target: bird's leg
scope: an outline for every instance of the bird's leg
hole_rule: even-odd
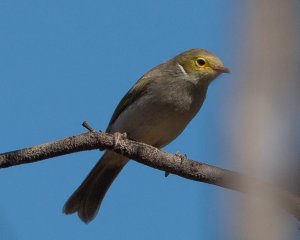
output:
[[[126,132],[122,133],[118,132],[116,132],[113,134],[114,138],[114,146],[117,146],[118,145],[120,140],[124,140],[127,139],[127,134]]]

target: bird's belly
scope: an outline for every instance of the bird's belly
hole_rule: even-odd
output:
[[[167,106],[163,104],[144,101],[142,102],[144,103],[138,102],[128,108],[121,114],[113,125],[109,130],[111,132],[126,132],[129,138],[138,141],[158,147],[162,147],[168,144],[173,140],[183,131],[186,126],[195,115],[197,111],[189,109],[182,111],[175,110],[175,108],[171,106]]]

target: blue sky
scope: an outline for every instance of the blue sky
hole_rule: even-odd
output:
[[[95,129],[104,130],[118,102],[137,79],[151,68],[185,50],[193,48],[204,48],[213,52],[221,58],[226,66],[231,68],[232,74],[221,77],[210,86],[207,99],[201,111],[179,138],[165,148],[165,151],[186,153],[189,158],[225,167],[230,167],[227,137],[225,133],[226,123],[222,117],[226,109],[235,98],[233,87],[237,82],[234,58],[244,37],[240,30],[240,25],[246,12],[243,4],[236,1],[210,0],[121,1],[35,0],[0,0],[0,51],[1,107],[0,148],[2,153],[55,140],[84,132],[81,123],[86,119]],[[66,216],[62,214],[63,204],[85,177],[101,155],[99,151],[90,151],[61,157],[38,163],[1,170],[0,179],[1,196],[0,201],[0,239],[12,240],[39,239],[175,239],[230,239],[230,227],[225,224],[228,219],[223,216],[226,211],[223,199],[230,199],[232,192],[172,176],[164,179],[164,173],[133,162],[129,163],[112,186],[103,203],[100,213],[94,221],[88,225],[83,224],[76,215]]]

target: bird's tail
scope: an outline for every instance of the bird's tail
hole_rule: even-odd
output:
[[[94,219],[97,214],[100,207],[102,201],[107,191],[116,177],[128,161],[128,159],[120,155],[110,151],[106,151],[105,153],[86,178],[78,188],[71,196],[65,204],[63,210],[64,214],[72,214],[77,212],[81,220],[87,223]]]

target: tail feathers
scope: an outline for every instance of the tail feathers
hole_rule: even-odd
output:
[[[106,152],[87,177],[79,187],[72,195],[65,204],[63,211],[66,214],[72,214],[78,212],[78,215],[83,222],[88,223],[93,220],[96,216],[99,210],[102,201],[107,191],[111,185],[114,180],[128,161],[128,159],[122,156],[112,152]]]

